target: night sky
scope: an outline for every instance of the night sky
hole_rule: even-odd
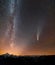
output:
[[[51,54],[55,55],[55,0],[0,0],[0,54],[9,53],[9,54],[20,55],[53,55]]]

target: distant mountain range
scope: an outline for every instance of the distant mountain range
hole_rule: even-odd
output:
[[[0,65],[16,65],[23,64],[21,65],[28,64],[29,65],[29,64],[33,65],[31,64],[42,65],[55,65],[55,55],[42,56],[18,56],[6,53],[7,54],[0,55]]]

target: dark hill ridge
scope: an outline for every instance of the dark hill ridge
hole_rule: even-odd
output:
[[[21,56],[11,55],[7,53],[7,54],[0,55],[0,65],[12,65],[10,64],[14,65],[18,65],[21,64],[23,65],[26,64],[24,65],[29,64],[35,64],[36,63],[38,65],[55,65],[55,55],[42,56]]]

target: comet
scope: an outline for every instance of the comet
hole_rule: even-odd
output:
[[[40,19],[38,22],[37,31],[37,35],[36,33],[37,37],[37,41],[41,40],[40,39],[40,35],[41,35],[44,28],[45,22],[45,20]],[[44,19],[45,19],[45,18],[44,17]]]
[[[39,34],[37,34],[37,41],[39,41]]]
[[[40,39],[41,29],[40,27],[37,27],[37,35],[36,33],[37,37],[37,41],[41,40]]]

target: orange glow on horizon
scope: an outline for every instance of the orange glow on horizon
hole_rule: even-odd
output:
[[[2,43],[1,47],[0,48],[0,55],[8,53],[8,54],[17,55],[21,55],[22,54],[22,50],[18,45],[18,47],[13,43],[9,44],[11,45],[6,46],[6,45]]]
[[[5,49],[1,50],[0,51],[0,55],[8,53],[8,54],[17,55],[21,55],[21,50],[19,49],[15,49],[17,48],[13,49],[15,48],[6,48],[8,49],[3,50]]]
[[[9,54],[21,56],[20,55],[23,56],[23,55],[55,55],[55,47],[53,47],[52,48],[49,46],[48,45],[50,45],[50,41],[52,44],[53,40],[54,40],[55,43],[55,40],[54,40],[55,38],[54,39],[52,39],[52,37],[50,37],[49,39],[45,37],[45,39],[43,39],[44,41],[41,40],[40,43],[32,47],[30,47],[31,49],[29,49],[29,47],[25,47],[25,45],[22,44],[22,45],[19,46],[19,45],[16,45],[16,44],[12,43],[11,44],[5,45],[5,43],[7,44],[7,42],[5,40],[0,40],[1,42],[0,42],[0,55],[2,55],[2,54],[6,54],[7,52]],[[41,43],[41,44],[40,43]],[[46,45],[47,45],[47,46]],[[48,47],[47,47],[48,46]],[[25,47],[25,48],[24,47]],[[46,48],[45,47],[46,47]]]

